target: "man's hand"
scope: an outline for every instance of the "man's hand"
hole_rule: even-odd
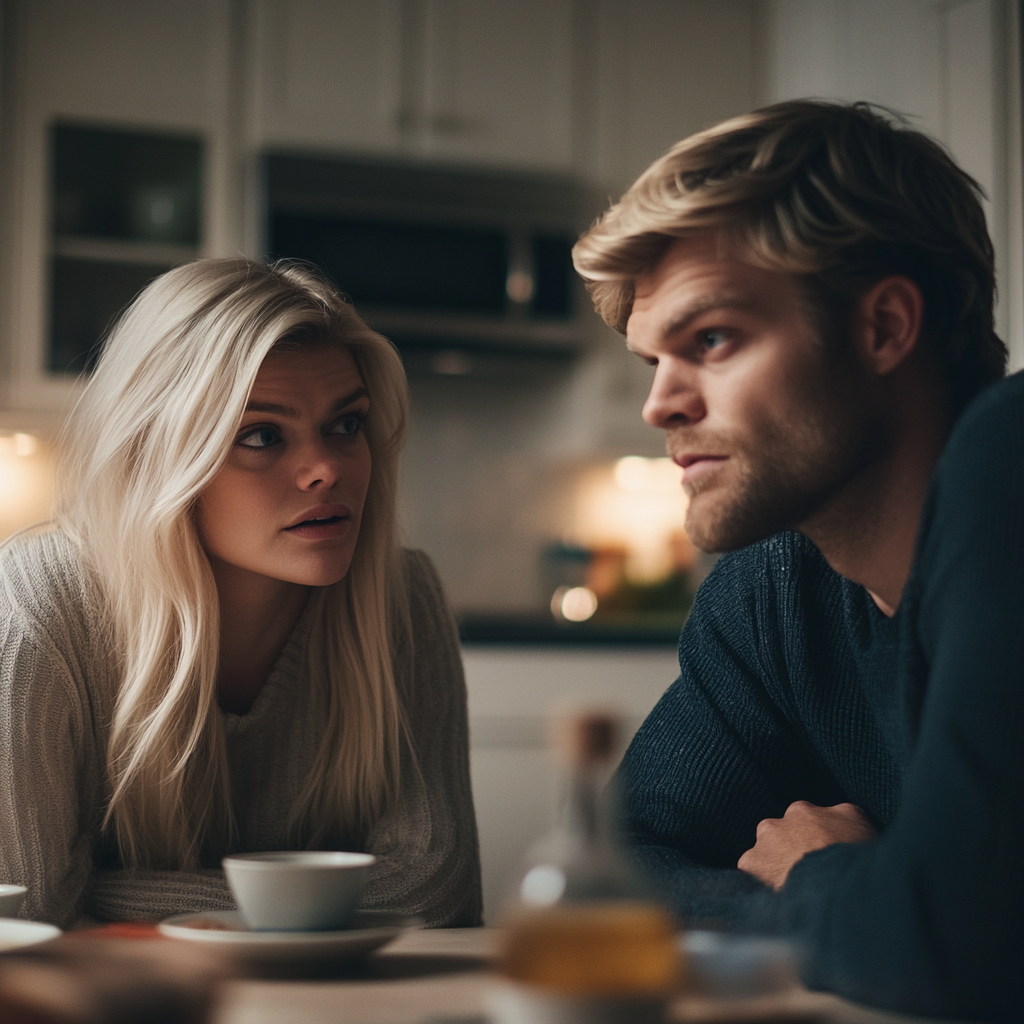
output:
[[[783,886],[792,867],[807,853],[838,843],[858,843],[875,839],[878,834],[859,807],[848,802],[828,807],[820,807],[805,801],[798,801],[789,805],[782,819],[764,819],[757,825],[755,846],[740,856],[737,868],[751,874],[776,891]]]

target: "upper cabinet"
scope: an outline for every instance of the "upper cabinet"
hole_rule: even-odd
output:
[[[230,0],[97,0],[72,4],[57,0],[8,0],[5,23],[5,76],[4,201],[8,208],[3,241],[6,270],[0,281],[6,371],[0,380],[0,401],[4,408],[48,411],[56,416],[73,395],[75,375],[88,362],[90,347],[111,316],[145,282],[175,262],[238,246],[229,209],[233,184],[229,167],[233,7]]]
[[[401,110],[403,3],[398,0],[251,0],[249,7],[250,144],[255,147],[278,146],[383,153],[396,151],[401,138],[400,115]]]
[[[251,142],[258,147],[298,147],[536,169],[570,170],[573,156],[573,5],[570,0],[386,0],[255,0],[252,21],[252,91]]]

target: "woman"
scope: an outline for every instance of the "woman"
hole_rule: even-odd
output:
[[[395,538],[395,476],[407,418],[406,381],[394,347],[370,329],[338,294],[305,268],[209,259],[174,269],[147,286],[119,321],[63,434],[55,528],[16,538],[0,556],[0,880],[29,886],[22,915],[66,925],[85,915],[112,920],[155,919],[172,913],[234,907],[218,864],[228,852],[305,848],[364,849],[378,856],[362,905],[423,915],[433,926],[480,923],[479,863],[468,773],[465,690],[456,636],[435,572],[424,554],[399,550]]]

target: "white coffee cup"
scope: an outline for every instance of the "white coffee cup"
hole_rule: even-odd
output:
[[[12,918],[16,916],[27,891],[27,886],[12,884],[0,884],[0,917]]]
[[[223,865],[227,880],[243,917],[250,928],[256,930],[310,931],[343,929],[350,924],[359,900],[366,875],[376,858],[370,854],[349,852],[297,851],[242,854],[224,858]]]

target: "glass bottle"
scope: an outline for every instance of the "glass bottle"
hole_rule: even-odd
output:
[[[497,969],[499,977],[489,993],[491,1019],[498,1024],[644,1024],[663,1020],[668,1000],[681,981],[682,965],[675,924],[634,871],[619,844],[602,784],[616,751],[619,719],[608,711],[577,713],[557,720],[552,731],[553,751],[569,770],[561,819],[555,830],[531,851],[531,865],[520,885],[516,903],[506,916]]]

